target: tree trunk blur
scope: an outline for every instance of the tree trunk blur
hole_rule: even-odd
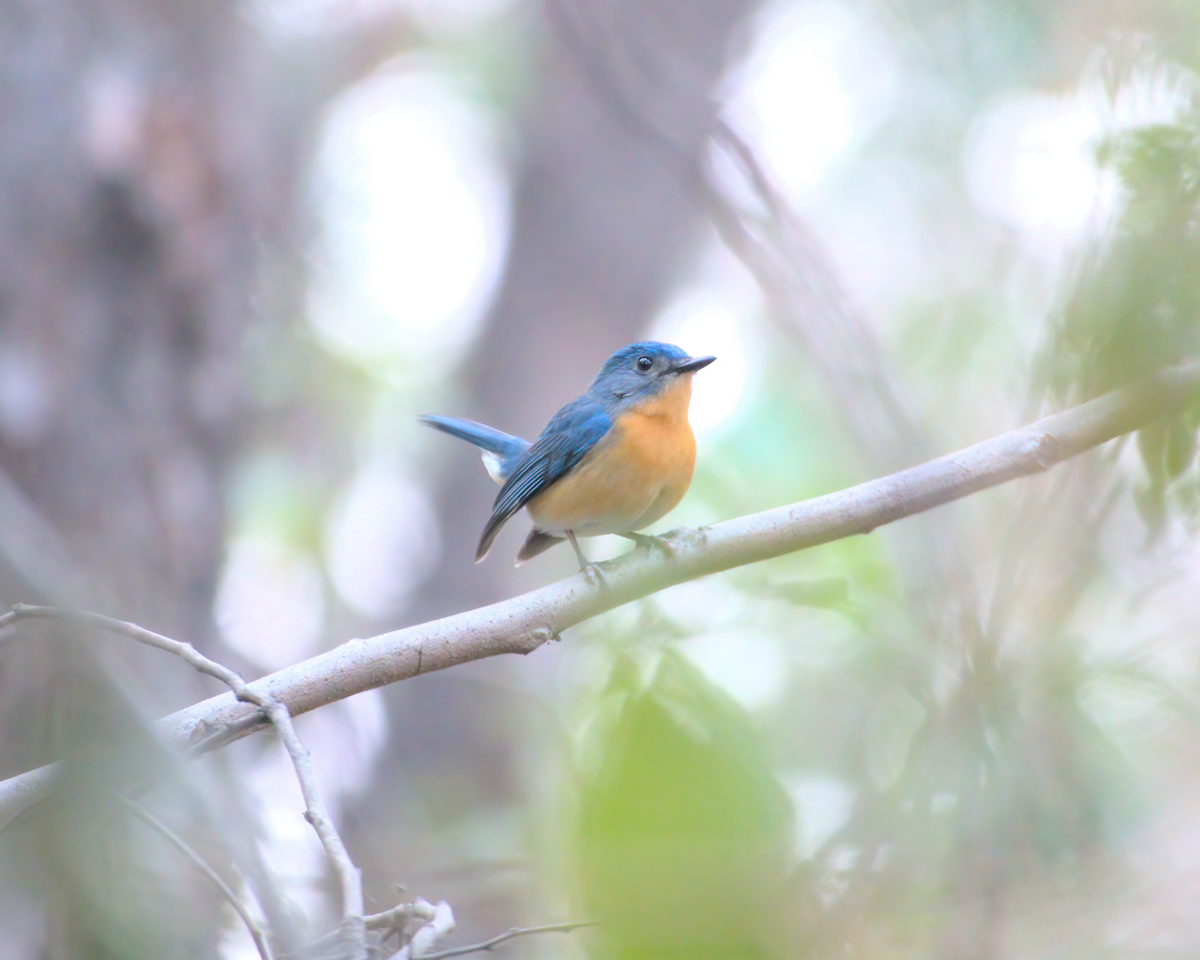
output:
[[[211,609],[225,532],[228,471],[246,425],[247,326],[252,316],[260,245],[270,245],[291,221],[298,157],[296,131],[262,122],[267,70],[240,5],[224,0],[199,4],[157,0],[8,0],[0,6],[0,606],[26,601],[88,606],[206,646],[214,640]],[[24,896],[56,895],[49,913],[5,895],[4,955],[28,955],[44,937],[53,956],[206,956],[219,929],[205,882],[175,858],[167,876],[122,857],[155,842],[112,820],[107,807],[73,807],[71,798],[30,815],[45,827],[4,874],[22,878]],[[91,748],[112,748],[137,717],[150,718],[208,691],[175,662],[125,641],[109,647],[48,624],[39,630],[23,628],[0,662],[0,730],[4,777],[61,756],[92,757]],[[109,677],[109,657],[121,662],[123,695]]]

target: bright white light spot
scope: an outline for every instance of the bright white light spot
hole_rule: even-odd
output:
[[[724,689],[749,711],[775,704],[783,695],[786,687],[786,662],[775,637],[767,633],[749,630],[738,630],[704,634],[681,641],[679,648],[695,666],[701,670],[710,681]]]
[[[311,655],[316,650],[324,615],[324,599],[321,576],[314,558],[279,542],[261,537],[248,536],[234,539],[230,544],[215,603],[215,618],[228,644],[251,661],[267,670],[275,670]]]
[[[52,425],[57,405],[52,387],[53,377],[40,352],[16,343],[0,344],[0,431],[10,443],[19,446],[35,443]]]
[[[329,121],[314,178],[324,226],[315,259],[310,300],[312,321],[321,337],[335,349],[368,361],[385,353],[403,352],[451,358],[452,349],[466,341],[479,321],[499,273],[507,230],[506,198],[491,131],[482,112],[455,93],[436,73],[405,74],[398,71],[371,80],[350,91],[337,105]]]
[[[802,858],[810,857],[845,823],[849,816],[855,794],[841,782],[828,777],[812,776],[793,778],[785,786],[793,799],[797,812],[796,822],[799,833],[797,840],[797,853]]]
[[[965,151],[966,174],[971,195],[981,208],[1023,232],[1072,239],[1101,225],[1116,209],[1119,195],[1115,175],[1098,167],[1093,155],[1103,136],[1145,124],[1174,122],[1196,89],[1195,78],[1158,69],[1142,71],[1122,85],[1115,100],[1109,100],[1099,79],[1086,79],[1077,90],[1067,95],[1030,91],[1000,101],[978,120],[968,138]]]
[[[1018,229],[1034,232],[1047,231],[1068,237],[1076,234],[1115,200],[1114,182],[1096,167],[1090,151],[1099,132],[1098,117],[1077,99],[1033,93],[1014,97],[996,105],[976,124],[966,147],[968,184],[972,197],[981,208]]]
[[[650,338],[676,344],[694,355],[715,355],[718,360],[695,375],[689,417],[696,433],[712,432],[734,412],[744,396],[750,367],[750,321],[762,311],[759,289],[743,275],[723,276],[715,264],[712,270],[704,270],[704,282],[683,287],[653,323],[649,333]]]
[[[895,75],[883,45],[873,37],[866,23],[842,4],[828,2],[803,4],[777,3],[761,15],[754,48],[731,85],[728,112],[731,122],[756,149],[786,194],[796,201],[815,188],[848,147],[883,110]],[[870,70],[860,69],[863,62],[870,62]]]
[[[744,623],[747,615],[746,594],[740,589],[710,578],[705,580],[683,583],[656,595],[655,601],[665,617],[671,620],[682,635],[693,636],[709,631],[735,628]],[[633,611],[631,620],[623,627],[628,630],[637,630],[637,612]]]
[[[424,489],[381,462],[362,469],[333,512],[327,531],[327,566],[337,591],[348,603],[367,615],[382,617],[399,610],[426,571],[437,562],[441,547],[433,508]]]

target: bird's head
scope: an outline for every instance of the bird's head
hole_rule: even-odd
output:
[[[604,363],[589,389],[592,394],[607,402],[624,402],[634,404],[653,398],[714,361],[714,356],[692,357],[678,346],[655,341],[642,341],[625,347],[615,353]]]

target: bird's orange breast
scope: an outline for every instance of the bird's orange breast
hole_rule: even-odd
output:
[[[583,536],[636,531],[657,521],[677,505],[690,485],[695,461],[695,439],[687,417],[691,391],[691,374],[684,374],[644,403],[619,414],[611,431],[574,470],[526,504],[536,529],[549,533],[561,533],[568,530]]]

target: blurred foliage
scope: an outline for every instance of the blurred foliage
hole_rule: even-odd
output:
[[[613,677],[601,697],[585,754],[596,766],[581,773],[577,834],[579,879],[583,911],[603,921],[594,934],[596,956],[619,958],[755,958],[768,956],[766,945],[779,921],[779,902],[785,854],[790,841],[790,803],[775,779],[764,747],[743,710],[677,653],[667,649],[644,684],[634,660],[622,657],[614,664]]]
[[[1115,173],[1125,194],[1122,209],[1102,248],[1094,253],[1083,270],[1077,290],[1066,306],[1056,338],[1053,381],[1060,395],[1089,398],[1170,364],[1196,357],[1200,349],[1200,115],[1194,113],[1182,124],[1142,127],[1109,137],[1096,151],[1099,164]]]
[[[1101,247],[1091,254],[1058,323],[1050,353],[1050,382],[1056,397],[1086,399],[1127,383],[1163,367],[1200,358],[1200,111],[1194,110],[1178,124],[1154,124],[1106,137],[1096,151],[1097,163],[1116,174],[1124,194],[1121,211]],[[1135,501],[1151,536],[1161,533],[1172,510],[1182,517],[1194,516],[1200,503],[1200,480],[1194,472],[1200,405],[1198,398],[1181,417],[1157,422],[1137,432],[1138,448],[1148,478],[1135,490]]]

